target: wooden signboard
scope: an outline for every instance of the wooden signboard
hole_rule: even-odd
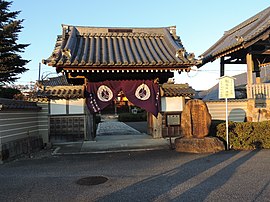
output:
[[[235,98],[234,80],[234,78],[229,76],[228,76],[224,76],[220,78],[219,79],[219,99],[230,98]]]
[[[228,76],[224,76],[219,78],[219,99],[225,99],[226,111],[226,134],[227,150],[229,150],[229,140],[228,123],[228,104],[227,99],[230,98],[235,98],[234,80],[235,78]]]

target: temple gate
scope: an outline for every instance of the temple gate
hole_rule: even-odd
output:
[[[48,59],[43,60],[44,64],[55,67],[57,72],[62,72],[66,77],[69,84],[84,86],[85,91],[86,105],[91,116],[94,116],[105,108],[115,99],[119,92],[123,92],[130,102],[148,112],[148,118],[149,134],[156,138],[163,136],[162,127],[166,110],[162,112],[161,107],[161,96],[167,95],[164,92],[170,91],[168,87],[162,87],[168,80],[174,76],[174,72],[190,71],[190,67],[195,65],[199,62],[194,58],[194,54],[187,53],[180,39],[176,34],[176,27],[148,28],[109,28],[62,25],[62,34],[58,36],[53,52]],[[180,92],[176,93],[176,97],[181,97],[179,105],[184,104],[185,98],[191,98],[194,94],[194,90],[187,86],[181,86]],[[173,97],[179,86],[171,90],[169,97]],[[85,139],[92,139],[89,136]],[[171,88],[175,84],[170,84]]]

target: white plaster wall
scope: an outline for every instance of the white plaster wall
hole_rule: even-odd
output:
[[[183,111],[184,102],[184,98],[182,97],[161,97],[161,111],[166,112],[172,112],[179,111]]]
[[[64,99],[60,99],[62,100],[51,100],[50,103],[50,114],[53,115],[61,114],[65,114],[67,113],[66,110],[66,100]]]
[[[84,99],[78,99],[74,100],[69,100],[69,114],[83,114],[84,112]]]

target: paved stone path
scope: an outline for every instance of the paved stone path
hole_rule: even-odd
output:
[[[97,136],[108,135],[143,135],[139,131],[133,128],[122,122],[118,122],[117,120],[111,120],[109,121],[107,120],[98,124],[97,132]]]

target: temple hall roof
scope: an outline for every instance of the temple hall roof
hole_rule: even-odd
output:
[[[55,47],[51,56],[42,62],[44,63],[57,68],[58,72],[65,68],[95,71],[104,70],[135,70],[146,69],[155,70],[159,69],[176,70],[187,68],[195,65],[197,61],[192,53],[190,54],[186,51],[180,39],[176,34],[176,27],[148,28],[116,28],[96,27],[78,26],[62,25],[62,35],[58,36]]]
[[[222,37],[212,46],[201,55],[202,59],[202,65],[208,62],[213,61],[218,58],[225,56],[238,51],[238,52],[248,48],[258,42],[259,42],[257,47],[252,47],[262,52],[268,50],[262,50],[267,48],[269,45],[269,40],[268,42],[270,31],[270,7],[269,7],[254,16],[241,23],[228,31],[226,31]],[[236,57],[240,58],[239,53]],[[244,55],[246,54],[241,54]]]

